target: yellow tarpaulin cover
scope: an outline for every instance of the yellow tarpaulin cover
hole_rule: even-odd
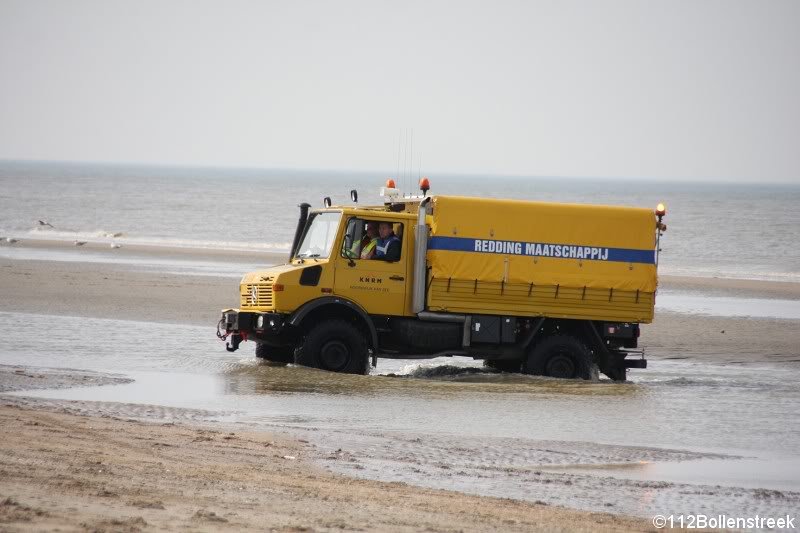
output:
[[[432,199],[431,234],[428,251],[428,262],[434,279],[475,280],[482,282],[526,283],[632,291],[653,292],[656,288],[655,243],[656,225],[655,214],[651,209],[638,208],[441,196]]]

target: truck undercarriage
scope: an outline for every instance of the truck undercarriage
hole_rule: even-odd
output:
[[[228,351],[235,351],[244,339],[257,342],[256,356],[274,363],[295,363],[327,370],[366,374],[370,363],[375,367],[378,358],[403,359],[426,359],[436,357],[463,356],[484,360],[487,366],[502,371],[566,378],[594,379],[598,371],[617,381],[625,381],[627,368],[647,368],[643,353],[637,350],[639,331],[639,324],[524,317],[471,316],[430,313],[426,320],[384,316],[368,316],[368,323],[352,313],[335,313],[332,309],[312,317],[311,321],[298,323],[292,316],[275,313],[252,313],[229,310],[224,313],[218,328],[220,338],[229,338]]]

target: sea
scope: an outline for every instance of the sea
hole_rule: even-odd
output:
[[[391,173],[300,170],[167,167],[56,162],[0,161],[0,237],[134,243],[176,247],[287,252],[294,234],[300,202],[322,207],[323,197],[330,197],[334,204],[350,204],[350,189],[357,189],[361,204],[379,204],[378,192]],[[661,274],[800,282],[800,184],[712,183],[639,179],[607,179],[430,174],[431,194],[441,194],[645,207],[665,203],[667,230],[662,239],[659,270]],[[399,189],[417,195],[418,175],[395,177]],[[39,219],[53,226],[41,226]]]

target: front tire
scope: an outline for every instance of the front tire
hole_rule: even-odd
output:
[[[598,366],[593,362],[591,352],[583,343],[574,337],[563,335],[556,335],[547,338],[536,345],[529,355],[523,366],[523,373],[566,379],[580,379],[597,381],[599,374]]]
[[[358,374],[366,374],[368,369],[368,353],[366,341],[362,333],[353,325],[342,320],[327,320],[316,325],[308,332],[302,345],[295,354],[295,363],[304,366],[341,373]]]
[[[294,347],[290,346],[286,346],[276,347],[261,343],[256,344],[255,354],[257,358],[264,360],[276,366],[282,366],[294,362]]]

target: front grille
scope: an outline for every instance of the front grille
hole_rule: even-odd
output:
[[[270,282],[268,283],[247,284],[242,285],[241,302],[241,307],[248,307],[269,308],[273,306],[273,284]]]

